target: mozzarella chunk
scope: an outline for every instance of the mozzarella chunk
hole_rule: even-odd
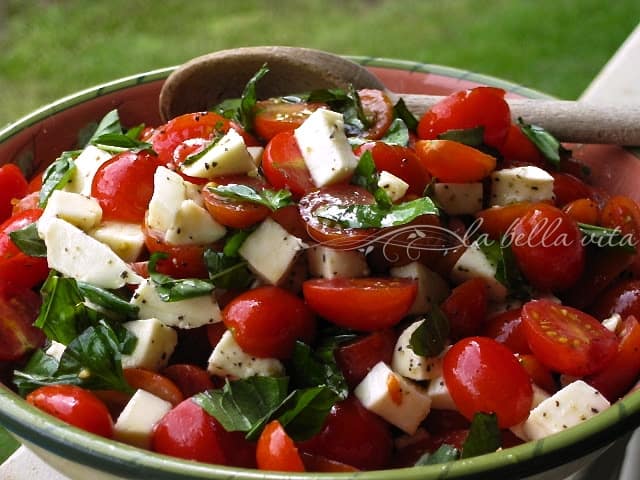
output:
[[[473,242],[465,251],[458,260],[451,271],[451,279],[457,283],[461,283],[469,279],[477,277],[482,278],[487,284],[490,299],[496,302],[504,302],[507,295],[507,288],[495,278],[497,273],[497,265],[490,261],[481,249],[477,242]]]
[[[209,294],[172,302],[164,302],[158,295],[152,280],[144,279],[133,294],[130,303],[139,307],[139,316],[143,318],[156,318],[165,325],[185,329],[197,328],[204,325],[221,321],[221,315],[219,307],[213,295]]]
[[[254,376],[280,376],[284,374],[284,366],[278,359],[272,358],[258,358],[250,355],[243,351],[234,338],[230,330],[227,330],[223,335],[214,349],[208,360],[208,371],[210,374],[235,379],[242,379]]]
[[[281,226],[270,218],[266,218],[257,229],[248,236],[240,248],[239,253],[248,263],[250,268],[263,280],[269,284],[276,285],[283,280],[291,268],[298,255],[306,246],[300,239],[290,234]]]
[[[176,215],[187,195],[185,183],[180,175],[164,167],[160,167],[156,169],[154,176],[154,191],[148,207],[147,219],[147,223],[150,228],[165,232],[172,226]]]
[[[399,200],[405,195],[409,187],[409,184],[400,178],[384,170],[380,172],[377,186],[382,188],[387,194],[392,202]]]
[[[142,389],[138,388],[118,417],[114,427],[114,439],[141,448],[149,449],[151,446],[151,438],[154,426],[172,409],[172,404]]]
[[[355,388],[354,393],[364,407],[380,416],[392,424],[409,434],[414,434],[422,421],[428,414],[431,408],[431,399],[420,387],[395,373],[383,362],[378,362],[369,372],[359,385]]]
[[[264,148],[260,146],[248,146],[247,149],[253,160],[257,168],[261,165]]]
[[[125,322],[122,325],[137,338],[136,346],[132,353],[122,356],[122,364],[123,368],[143,368],[148,370],[157,371],[166,366],[171,355],[176,347],[178,339],[177,334],[173,328],[165,325],[156,318],[143,319]]]
[[[249,173],[256,170],[256,164],[252,156],[249,152],[243,138],[238,132],[233,129],[229,129],[229,131],[221,138],[200,157],[192,163],[182,165],[181,170],[183,173],[192,177],[211,179],[217,176]]]
[[[305,163],[311,175],[312,180],[317,187],[321,187],[342,181],[350,177],[357,167],[358,159],[353,153],[344,131],[344,120],[342,114],[326,109],[317,109],[293,132]]]
[[[550,200],[554,199],[553,187],[554,181],[553,176],[541,168],[533,166],[524,166],[507,169],[497,170],[491,174],[491,190],[490,205],[505,205],[522,202],[536,202]]]
[[[447,214],[454,215],[472,215],[479,211],[483,208],[483,184],[479,182],[474,183],[435,183],[434,188],[434,196],[437,203]]]
[[[226,232],[225,227],[215,221],[205,208],[199,206],[192,200],[188,199],[182,201],[179,209],[177,210],[171,226],[165,233],[165,240],[170,243],[176,245],[201,245],[215,242],[224,236]]]
[[[549,393],[534,383],[532,383],[532,387],[533,393],[531,409],[535,408],[541,403],[550,397]],[[525,441],[529,440],[527,436],[524,431],[524,425],[525,421],[511,427],[510,426],[510,430],[519,438]]]
[[[323,245],[314,245],[307,250],[307,259],[311,276],[325,278],[329,279],[334,278],[346,278],[365,277],[369,275],[370,271],[363,253],[355,250],[339,250],[330,248]]]
[[[108,221],[101,224],[92,230],[88,232],[90,236],[110,247],[116,254],[126,262],[134,262],[140,257],[145,247],[145,241],[142,227],[138,224],[128,223],[116,221]]]
[[[431,407],[435,409],[457,411],[458,409],[450,394],[442,374],[439,375],[431,380],[427,388],[427,393],[431,400]]]
[[[47,248],[47,259],[49,268],[56,270],[66,276],[107,289],[116,289],[128,284],[139,284],[143,279],[137,274],[106,245],[98,241],[70,223],[57,218],[53,218],[46,222],[47,227],[43,234],[43,239]]]
[[[95,175],[100,166],[107,161],[112,158],[112,154],[96,147],[92,145],[87,145],[74,162],[75,168],[71,175],[69,182],[65,185],[64,190],[68,192],[77,193],[87,196],[91,195],[92,182]]]
[[[406,265],[390,269],[390,275],[393,277],[416,279],[418,283],[418,289],[416,298],[408,314],[424,314],[429,312],[433,304],[440,304],[449,294],[449,287],[446,281],[442,277],[419,262],[413,262]]]
[[[622,316],[618,313],[614,313],[609,317],[602,321],[602,325],[610,331],[614,333],[617,333],[620,327],[622,322]]]
[[[576,380],[542,402],[530,412],[528,419],[523,423],[523,432],[528,440],[536,440],[564,430],[590,418],[609,407],[610,403],[600,392],[581,380]]]
[[[52,339],[51,343],[45,352],[48,355],[54,358],[59,362],[66,348],[67,347],[63,344]]]
[[[62,190],[54,190],[50,196],[46,206],[38,222],[38,231],[41,238],[47,228],[47,222],[53,218],[58,218],[66,221],[84,231],[87,231],[99,224],[102,217],[102,210],[98,201],[94,198],[89,197],[76,193],[67,192]]]
[[[407,378],[418,381],[432,379],[442,374],[442,355],[434,357],[425,357],[414,352],[410,345],[411,337],[415,330],[427,320],[419,320],[406,327],[398,338],[393,353],[391,365],[392,370]]]

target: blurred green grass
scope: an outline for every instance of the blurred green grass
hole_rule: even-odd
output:
[[[0,21],[0,125],[13,120],[35,108],[62,96],[99,83],[146,70],[178,64],[198,55],[221,49],[241,46],[274,44],[307,46],[343,54],[376,56],[443,64],[497,76],[568,99],[576,98],[636,25],[640,16],[640,1],[620,0],[604,3],[600,0],[308,0],[183,1],[179,0],[117,0],[89,2],[81,0],[0,0],[0,11],[4,5],[4,21]]]

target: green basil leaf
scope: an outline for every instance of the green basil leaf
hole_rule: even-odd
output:
[[[382,207],[378,204],[368,205],[350,205],[346,206],[334,205],[323,206],[315,210],[314,214],[321,220],[332,222],[346,228],[377,228],[404,225],[425,214],[439,214],[438,210],[433,201],[427,197],[422,197],[411,201],[393,205],[389,208]]]
[[[266,62],[253,76],[247,83],[241,96],[240,107],[238,113],[238,120],[245,130],[249,131],[253,131],[253,127],[255,112],[255,106],[257,102],[256,86],[258,81],[266,75],[269,71]]]
[[[499,241],[492,241],[486,240],[477,244],[490,263],[496,267],[496,279],[506,287],[513,298],[524,299],[529,299],[532,295],[532,289],[526,280],[518,267],[517,262],[511,249],[507,242],[502,239]]]
[[[479,127],[464,129],[452,129],[444,132],[438,135],[438,139],[455,141],[461,143],[474,147],[478,147],[483,144],[484,132],[484,127]]]
[[[454,446],[447,444],[442,444],[434,453],[425,453],[416,461],[415,466],[422,466],[446,463],[457,460],[460,456],[460,451]]]
[[[531,140],[546,159],[554,166],[558,167],[560,162],[560,155],[561,147],[560,142],[543,128],[536,125],[527,124],[520,118],[518,118],[518,126],[528,139]]]
[[[470,428],[468,436],[462,447],[461,458],[468,458],[488,453],[494,452],[500,448],[502,443],[500,430],[498,426],[497,418],[496,414],[476,413],[473,418]]]
[[[279,421],[283,426],[288,434],[294,441],[303,441],[309,439],[320,431],[324,424],[325,420],[331,409],[340,398],[332,389],[326,386],[320,386],[300,390],[296,390],[283,402],[283,406],[278,411],[285,411],[277,417]]]
[[[29,256],[36,257],[46,257],[47,253],[46,246],[43,240],[38,236],[37,223],[32,223],[26,227],[9,233],[9,235],[14,244],[24,253]]]
[[[165,302],[173,302],[206,295],[212,292],[214,288],[214,284],[210,281],[194,278],[176,279],[156,271],[156,265],[158,261],[167,257],[165,253],[155,252],[150,258],[148,263],[149,277],[154,285],[156,292],[161,300]]]
[[[219,114],[228,119],[233,120],[237,120],[237,113],[240,109],[241,99],[239,98],[230,98],[232,99],[227,99],[210,109],[214,112]]]
[[[204,259],[208,270],[209,278],[215,287],[227,289],[238,289],[242,290],[248,288],[251,284],[254,278],[247,266],[247,262],[235,256],[229,256],[222,252],[217,252],[208,248],[204,253]]]
[[[30,392],[41,386],[49,384],[51,379],[53,378],[58,367],[58,361],[53,357],[48,355],[42,350],[39,349],[34,352],[25,366],[20,371],[14,371],[13,382],[16,386],[20,395],[25,396]]]
[[[129,135],[119,132],[117,133],[105,133],[92,140],[91,144],[103,150],[116,153],[130,150],[131,151],[136,152],[147,151],[154,152],[152,144],[140,141],[135,138],[131,138]]]
[[[123,298],[110,291],[82,281],[77,281],[77,286],[80,292],[86,299],[110,312],[126,319],[136,319],[138,314],[139,308]]]
[[[273,190],[265,189],[259,192],[249,186],[240,184],[229,184],[213,187],[207,187],[209,191],[219,196],[233,199],[241,201],[245,201],[265,206],[273,211],[294,204],[292,197],[291,192],[287,190]]]
[[[413,114],[407,107],[403,99],[401,97],[394,106],[394,113],[395,117],[401,119],[410,131],[416,131],[419,122],[417,118]]]
[[[348,386],[341,370],[338,366],[334,357],[334,353],[337,343],[333,343],[331,346],[327,345],[317,351],[313,351],[310,346],[298,340],[294,347],[290,365],[287,371],[291,374],[292,383],[298,388],[305,388],[321,386],[325,386],[332,390],[340,399],[345,399],[348,395]]]
[[[310,93],[307,99],[310,102],[320,102],[328,104],[331,110],[342,113],[344,119],[345,131],[348,136],[362,136],[370,125],[370,121],[366,116],[357,92],[351,85],[347,91],[340,89],[331,89],[317,90]]]
[[[634,239],[631,235],[623,235],[619,228],[613,229],[579,222],[578,226],[583,236],[583,243],[585,246],[592,245],[599,248],[605,248],[620,249],[626,252],[633,253],[637,251]]]
[[[309,102],[327,103],[331,106],[339,105],[350,102],[352,101],[346,91],[339,88],[333,89],[320,89],[310,92],[306,99]]]
[[[106,134],[117,134],[122,133],[123,129],[120,120],[118,111],[115,109],[108,112],[100,121],[93,132],[91,136],[85,144],[91,144],[99,137]]]
[[[239,255],[238,251],[246,239],[251,233],[251,230],[239,230],[235,232],[227,239],[223,248],[223,252],[226,256],[231,257],[238,257]]]
[[[39,207],[44,208],[53,191],[63,188],[70,180],[76,167],[74,161],[76,157],[80,154],[80,151],[66,151],[61,154],[45,171],[43,175],[43,181],[39,196]]]
[[[392,122],[384,136],[381,139],[382,142],[393,145],[408,146],[410,139],[409,134],[409,130],[406,124],[403,120],[399,118],[395,118]]]
[[[410,348],[418,355],[426,357],[435,357],[441,354],[446,346],[450,330],[449,320],[439,307],[433,305],[431,310],[419,326],[415,329],[410,338]]]
[[[361,155],[351,180],[351,183],[366,189],[370,192],[374,192],[378,187],[378,175],[373,156],[370,150],[367,150]]]

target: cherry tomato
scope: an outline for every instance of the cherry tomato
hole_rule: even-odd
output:
[[[271,212],[271,218],[281,225],[287,232],[303,240],[312,240],[307,231],[307,224],[302,218],[297,205],[289,205]]]
[[[443,312],[449,320],[450,328],[450,335],[452,342],[465,337],[479,334],[485,322],[486,318],[488,303],[488,292],[486,282],[479,278],[474,278],[466,281],[452,290],[449,296],[443,303],[441,307]]]
[[[371,331],[391,327],[398,323],[407,313],[414,302],[417,292],[417,284],[415,280],[396,278],[370,278],[352,278],[314,279],[308,280],[303,283],[303,294],[306,301],[312,310],[322,317],[342,327],[363,331]]]
[[[366,151],[370,151],[378,172],[386,171],[405,181],[410,185],[406,193],[421,196],[431,180],[429,173],[421,163],[413,149],[397,145],[392,145],[379,141],[381,142],[368,142],[359,147],[356,151],[356,155],[360,157]]]
[[[554,178],[554,202],[558,207],[562,207],[575,200],[582,198],[594,198],[595,196],[593,189],[579,178],[567,173],[557,172],[553,172],[552,175]]]
[[[303,452],[299,452],[300,456],[307,471],[314,472],[323,472],[327,473],[338,472],[355,472],[360,470],[350,465],[340,462],[321,456]]]
[[[378,330],[359,338],[352,342],[338,347],[335,352],[335,359],[343,374],[349,386],[353,388],[358,385],[371,369],[374,366],[381,360],[390,365],[397,337],[396,333],[391,329]]]
[[[443,376],[448,389],[459,411],[470,421],[477,412],[493,413],[497,415],[499,428],[507,428],[517,424],[526,419],[530,411],[533,394],[529,376],[509,349],[494,340],[484,337],[468,337],[454,344],[445,354],[443,360]]]
[[[221,424],[212,416],[207,413],[191,399],[186,399],[166,414],[155,426],[152,435],[152,451],[180,458],[204,462],[248,468],[255,468],[255,445],[245,439],[243,432],[227,432]]]
[[[488,145],[498,147],[502,145],[506,139],[511,127],[511,119],[509,107],[504,98],[504,90],[492,87],[477,87],[472,89],[453,93],[436,104],[421,117],[417,130],[418,136],[422,139],[436,139],[441,134],[450,130],[484,127],[483,141]]]
[[[4,221],[11,216],[14,200],[24,197],[28,192],[28,183],[24,175],[18,166],[13,164],[7,164],[0,167],[0,223]]]
[[[464,144],[448,140],[418,140],[415,145],[415,149],[420,162],[432,176],[437,178],[439,182],[462,183],[478,182],[488,176],[496,168],[496,158]]]
[[[511,232],[517,221],[535,205],[528,202],[522,202],[501,206],[495,206],[479,211],[476,215],[478,222],[478,227],[481,232],[486,233],[491,239],[499,240],[502,236]]]
[[[271,185],[277,189],[288,189],[297,197],[303,196],[307,193],[317,189],[312,179],[308,169],[304,161],[296,140],[292,131],[285,131],[272,138],[266,146],[263,153],[261,166],[265,176]]]
[[[370,124],[365,134],[366,138],[373,139],[379,139],[385,134],[394,118],[393,105],[391,101],[383,91],[375,89],[360,89],[358,94],[365,116]]]
[[[593,200],[589,198],[580,198],[572,201],[566,204],[562,209],[566,214],[577,222],[595,225],[599,225],[600,209],[597,203]]]
[[[503,168],[510,168],[523,165],[533,165],[544,168],[546,163],[542,154],[532,141],[524,134],[519,126],[515,124],[511,124],[505,141],[498,149],[504,159]]]
[[[41,302],[40,295],[26,288],[20,291],[13,291],[9,293],[0,292],[0,360],[17,360],[29,351],[44,345],[45,337],[41,329],[32,326],[38,315]]]
[[[39,207],[39,192],[33,192],[29,193],[13,204],[12,216],[17,215],[27,210],[38,209]]]
[[[604,291],[598,298],[590,309],[591,314],[598,319],[605,319],[616,313],[620,314],[622,318],[632,315],[640,319],[640,280],[632,279],[626,279],[618,281]]]
[[[261,179],[255,177],[241,176],[229,176],[227,177],[219,177],[213,182],[208,183],[202,191],[202,197],[206,208],[214,219],[221,224],[232,228],[241,229],[247,228],[265,219],[270,214],[270,210],[266,206],[246,201],[240,201],[224,197],[218,195],[210,189],[219,185],[223,185],[236,184],[248,186],[260,192],[267,187],[266,183]]]
[[[159,164],[156,157],[146,152],[135,153],[127,151],[117,155],[100,166],[95,175],[92,183],[91,196],[97,199],[102,209],[103,215],[103,220],[112,220],[135,223],[142,223],[154,190],[154,173]]]
[[[279,133],[286,131],[292,131],[299,126],[316,110],[322,108],[327,108],[326,104],[319,102],[305,102],[293,103],[280,98],[271,98],[273,99],[262,100],[257,102],[255,107],[254,128],[256,134],[261,138],[265,140],[270,140]]]
[[[383,469],[390,463],[393,442],[389,426],[383,419],[365,409],[355,397],[350,397],[333,406],[321,431],[309,440],[298,443],[299,451],[318,455],[350,465],[363,470]]]
[[[557,390],[557,385],[550,370],[539,361],[533,354],[517,354],[518,360],[535,384],[549,393],[552,394]]]
[[[227,329],[226,325],[222,322],[215,323],[206,325],[207,334],[207,338],[211,347],[214,348],[218,343],[226,331]],[[238,294],[234,293],[233,298]],[[232,300],[231,298],[227,304]]]
[[[601,217],[601,224],[603,227],[618,228],[623,235],[630,235],[635,242],[636,246],[640,245],[640,208],[636,202],[629,197],[623,196],[614,196],[606,202],[602,210]]]
[[[554,371],[570,375],[582,376],[600,371],[605,368],[615,355],[618,349],[618,340],[615,334],[606,329],[594,318],[582,311],[547,300],[535,300],[524,304],[522,311],[523,325],[529,346],[538,360]]]
[[[67,423],[91,433],[108,438],[113,437],[113,423],[107,408],[93,393],[78,386],[62,385],[50,385],[41,387],[28,394],[26,398],[27,402]]]
[[[491,316],[488,320],[486,325],[483,331],[483,335],[491,338],[506,346],[515,353],[526,353],[530,352],[522,324],[521,313],[521,308],[516,308]]]
[[[541,290],[562,290],[567,288],[577,281],[584,269],[585,261],[585,251],[582,241],[582,236],[574,220],[557,208],[549,205],[541,204],[536,204],[523,216],[516,223],[511,232],[511,248],[518,264],[526,278],[535,287]]]
[[[124,376],[130,386],[135,389],[143,389],[170,403],[175,406],[182,402],[184,397],[178,386],[168,378],[156,372],[140,368],[128,368],[123,370]]]
[[[231,330],[236,341],[245,352],[258,357],[266,357],[287,358],[291,355],[296,340],[302,340],[308,343],[315,337],[315,319],[312,313],[302,300],[288,291],[274,286],[265,286],[250,290],[241,294],[225,307],[222,314],[224,324]]]
[[[305,468],[299,453],[293,441],[288,435],[278,420],[274,420],[266,425],[259,438],[257,444],[256,455],[258,469],[263,470],[294,472],[304,472]]]
[[[197,366],[189,364],[173,364],[162,370],[162,375],[173,382],[180,390],[184,398],[188,398],[198,393],[214,388],[214,385],[207,371]]]

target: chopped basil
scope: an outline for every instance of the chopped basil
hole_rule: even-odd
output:
[[[454,446],[447,444],[442,444],[435,452],[431,453],[428,452],[424,454],[416,461],[415,466],[422,466],[440,464],[450,462],[458,459],[460,455],[460,451]]]
[[[496,266],[496,279],[506,287],[513,298],[524,299],[530,299],[532,294],[531,286],[527,282],[517,265],[513,252],[508,243],[502,240],[498,241],[485,240],[479,243],[479,247],[491,264]]]
[[[312,102],[320,102],[328,104],[332,110],[343,114],[346,134],[350,136],[356,136],[363,135],[366,130],[370,127],[370,122],[365,113],[361,103],[360,98],[356,90],[351,85],[347,91],[340,89],[323,89],[314,91],[309,94],[307,101]]]
[[[417,118],[413,114],[407,107],[403,99],[401,97],[394,106],[394,112],[395,116],[403,121],[407,128],[411,131],[416,131],[419,122]]]
[[[246,185],[238,184],[229,184],[213,187],[207,187],[209,191],[219,196],[242,201],[246,201],[265,206],[273,211],[293,204],[291,192],[287,190],[274,190],[266,189],[258,191]]]
[[[219,114],[228,119],[237,119],[237,113],[240,109],[241,99],[239,98],[232,98],[230,99],[226,99],[212,108],[212,111]]]
[[[182,163],[180,167],[188,166],[194,163],[205,155],[218,144],[220,140],[224,135],[221,130],[222,126],[223,125],[217,126],[216,124],[211,141],[201,150],[196,153],[191,154],[186,157]]]
[[[335,348],[339,345],[334,341],[314,351],[310,346],[298,340],[295,345],[291,360],[290,366],[287,370],[291,373],[292,381],[296,387],[302,388],[320,386],[326,386],[332,390],[340,399],[345,399],[348,394],[348,386],[342,372],[338,366],[335,359],[334,354]]]
[[[214,284],[210,281],[194,278],[176,279],[156,271],[156,265],[158,261],[168,257],[163,253],[156,252],[150,256],[148,266],[149,276],[160,299],[165,302],[173,302],[201,296],[209,294],[214,288]]]
[[[245,130],[249,131],[253,131],[253,126],[255,114],[255,106],[257,101],[256,88],[257,82],[270,71],[265,63],[253,76],[246,85],[241,96],[240,105],[238,112],[238,120]]]
[[[410,139],[409,134],[409,130],[405,122],[401,119],[395,118],[392,122],[384,136],[380,141],[393,145],[408,146]]]
[[[123,298],[110,291],[82,281],[77,281],[77,286],[82,295],[94,304],[105,309],[110,314],[114,314],[125,319],[133,319],[137,318],[139,308]]]
[[[154,152],[151,144],[147,142],[142,142],[123,133],[119,132],[117,133],[105,133],[92,140],[91,144],[105,151],[116,153],[127,151],[139,152],[144,151]]]
[[[86,144],[91,144],[95,142],[98,138],[104,135],[111,134],[121,134],[123,130],[120,120],[118,111],[115,109],[108,112],[101,120],[98,124],[96,128],[89,139]]]
[[[583,243],[585,246],[592,245],[601,248],[608,248],[619,249],[631,253],[636,253],[636,243],[632,236],[628,235],[623,235],[621,231],[617,228],[613,229],[579,222],[578,226],[583,236]]]
[[[247,262],[235,256],[229,256],[222,252],[217,252],[208,248],[204,253],[204,259],[209,274],[209,278],[215,287],[227,289],[245,289],[250,286],[254,278],[247,266]]]
[[[484,132],[484,127],[480,126],[480,127],[464,129],[454,129],[446,131],[438,135],[438,139],[455,141],[461,143],[474,147],[478,147],[483,144]]]
[[[9,235],[14,244],[24,253],[29,256],[36,257],[46,257],[47,253],[46,246],[43,240],[39,237],[37,229],[37,223],[32,223],[26,227],[9,233]]]
[[[475,414],[472,421],[468,435],[462,447],[461,458],[468,458],[488,453],[494,452],[502,446],[501,433],[499,428],[496,413],[489,414],[480,412]]]
[[[69,181],[75,169],[74,159],[79,155],[80,151],[65,151],[46,169],[43,175],[43,182],[39,196],[39,207],[44,208],[53,191],[63,188]]]
[[[227,239],[223,248],[223,252],[226,256],[231,257],[238,257],[239,253],[238,252],[244,242],[248,237],[251,233],[251,230],[239,230],[235,232]]]
[[[362,187],[373,193],[378,187],[378,181],[379,179],[376,167],[371,151],[367,150],[361,155],[351,180],[352,184]]]
[[[520,129],[529,140],[531,140],[546,159],[554,166],[559,166],[560,160],[561,145],[558,140],[549,133],[542,127],[525,123],[522,118],[518,118],[518,125]]]
[[[330,388],[326,386],[318,386],[309,388],[294,390],[290,396],[284,401],[282,406],[277,410],[277,418],[289,435],[294,441],[303,441],[308,439],[320,431],[324,424],[326,417],[335,403],[339,400],[338,395]]]
[[[443,351],[447,343],[450,329],[449,320],[439,307],[433,305],[431,310],[424,320],[412,334],[410,340],[410,348],[418,355],[429,357],[434,357],[440,355]]]

